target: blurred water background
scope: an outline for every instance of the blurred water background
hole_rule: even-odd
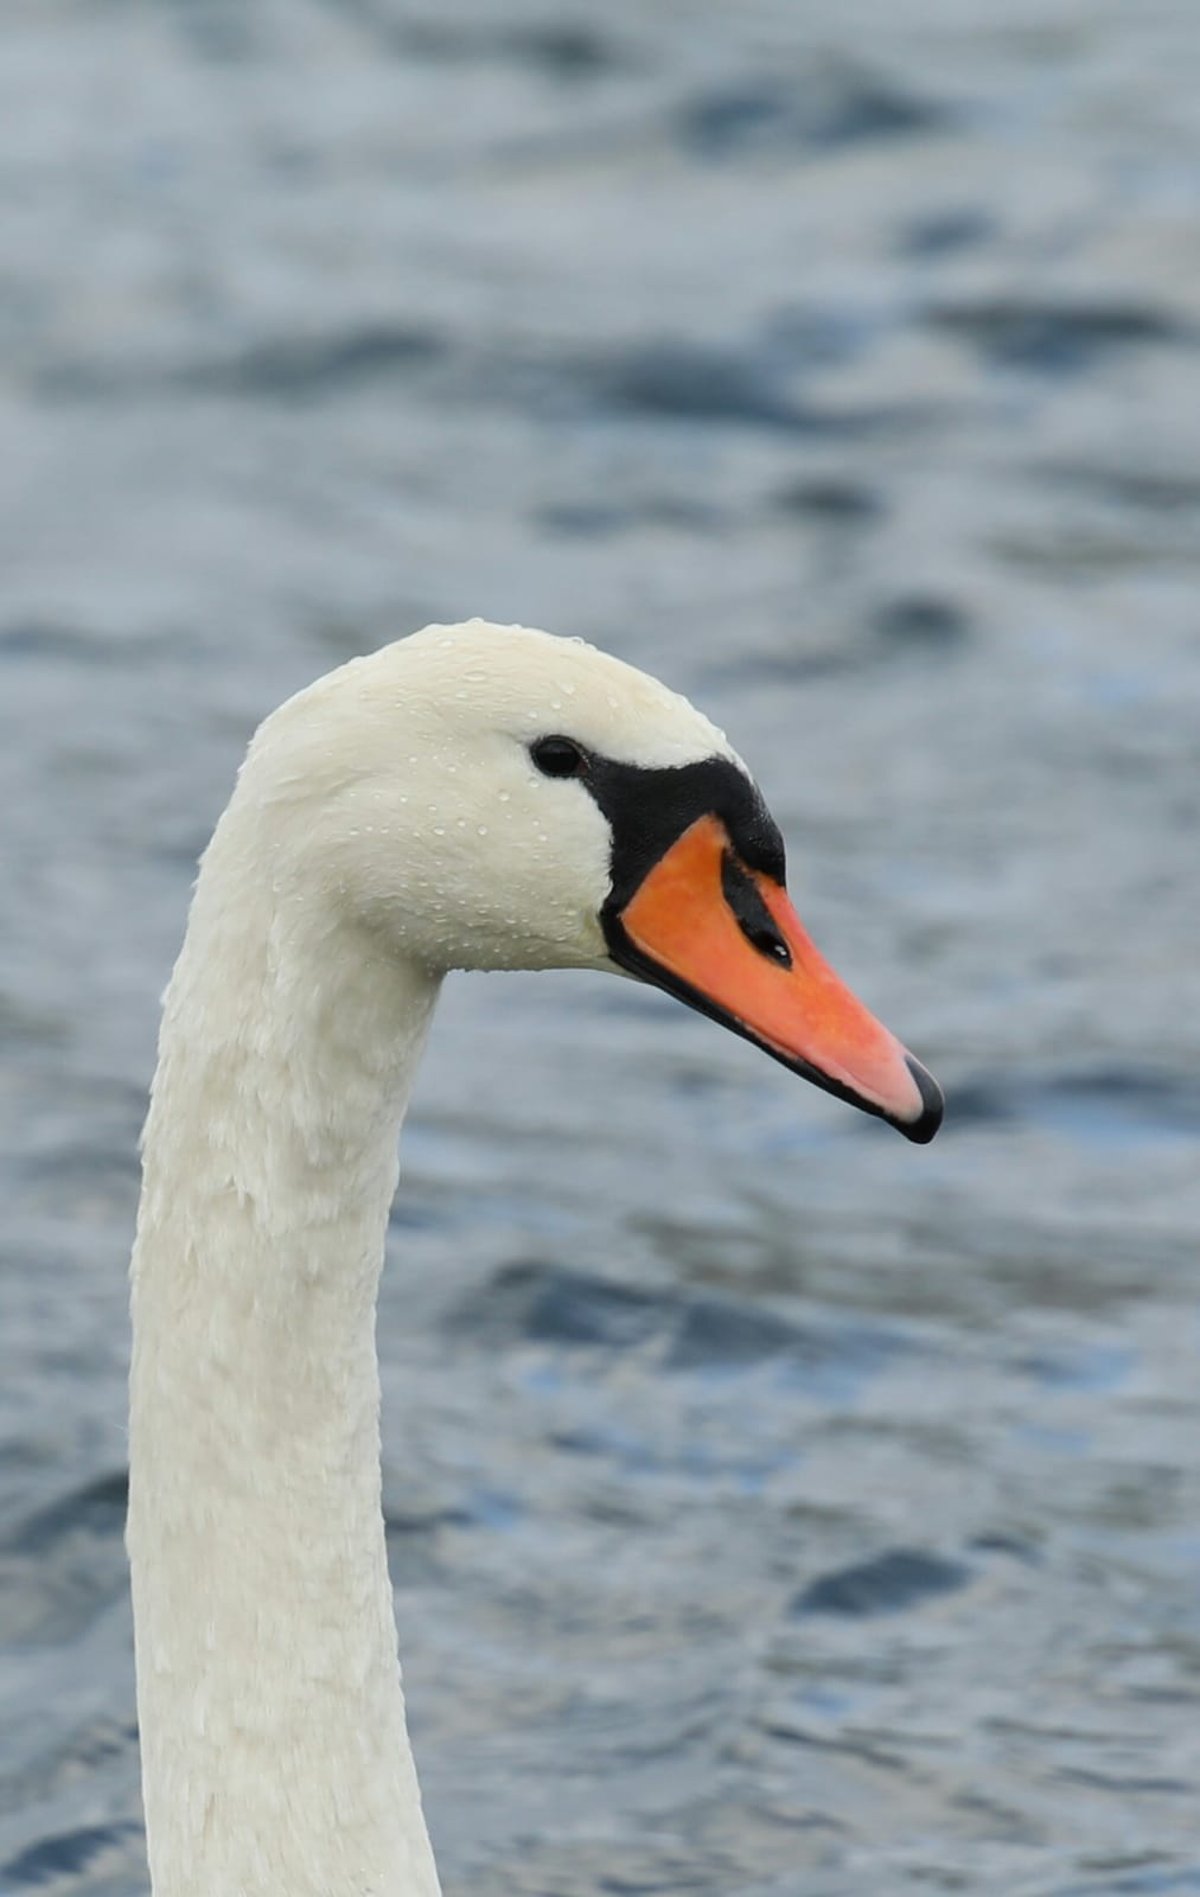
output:
[[[1200,1891],[1200,989],[1196,876],[1200,779],[1200,13],[1190,0],[737,0],[453,0],[7,0],[0,29],[0,743],[4,844],[0,970],[0,1892],[144,1893],[123,1526],[127,1255],[158,998],[180,937],[192,870],[257,718],[328,665],[431,620],[481,613],[590,637],[693,694],[749,757],[790,840],[793,892],[825,951],[949,1087],[945,1133],[919,1152],[659,996],[595,977],[457,978],[449,984],[408,1128],[381,1317],[389,1532],[413,1734],[447,1892],[519,1897],[855,1897],[933,1890],[1025,1897]]]

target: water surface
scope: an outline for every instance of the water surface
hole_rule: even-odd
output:
[[[908,1],[865,22],[830,2],[418,9],[390,0],[272,6],[64,0],[8,8],[0,82],[5,258],[0,293],[0,759],[7,867],[0,951],[0,1891],[107,1897],[145,1892],[123,1551],[125,1272],[157,1000],[179,940],[193,866],[256,719],[319,670],[429,620],[481,612],[591,637],[694,694],[753,763],[789,839],[793,889],[821,946],[949,1087],[945,1133],[917,1152],[656,995],[584,976],[460,978],[449,983],[408,1129],[381,1313],[389,1535],[414,1740],[446,1890],[536,1897],[665,1892],[820,1897],[931,1890],[1028,1897],[1200,1891],[1200,1310],[1197,1289],[1200,986],[1196,953],[1200,323],[1200,24],[1187,7]]]

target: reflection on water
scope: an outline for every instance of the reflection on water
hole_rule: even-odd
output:
[[[479,611],[591,636],[692,692],[751,760],[787,833],[799,906],[846,976],[949,1084],[946,1131],[918,1153],[657,996],[595,977],[473,978],[450,983],[409,1128],[381,1312],[388,1529],[414,1734],[447,1889],[564,1897],[673,1890],[763,1897],[941,1890],[1033,1897],[1200,1891],[1199,1317],[1197,1311],[1197,643],[1198,23],[1185,8],[899,6],[864,39],[843,7],[538,9],[464,4],[446,18],[390,0],[293,10],[81,4],[7,20],[0,139],[5,191],[0,762],[9,828],[0,975],[5,1233],[0,1261],[0,1891],[127,1897],[144,1889],[124,1559],[124,1275],[157,997],[179,937],[192,868],[254,721],[283,694],[342,657],[425,622]]]

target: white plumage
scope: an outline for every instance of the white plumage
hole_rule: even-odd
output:
[[[611,966],[597,920],[608,882],[609,826],[580,786],[545,781],[529,762],[528,739],[560,725],[610,756],[663,766],[730,751],[721,735],[680,696],[584,643],[478,622],[426,631],[346,665],[283,705],[259,729],[201,867],[183,949],[168,990],[144,1149],[144,1182],[134,1257],[130,1520],[145,1805],[155,1897],[430,1897],[438,1888],[405,1727],[380,1501],[379,1396],[373,1321],[386,1224],[397,1175],[396,1140],[442,976],[453,967]]]
[[[259,730],[201,866],[183,947],[168,989],[144,1147],[144,1180],[132,1269],[131,1484],[129,1520],[146,1820],[155,1897],[434,1897],[438,1886],[405,1725],[381,1508],[375,1304],[403,1116],[442,977],[452,968],[614,967],[602,920],[619,838],[587,784],[540,774],[529,746],[547,733],[566,733],[612,775],[639,766],[673,798],[689,767],[710,760],[768,857],[775,832],[725,738],[684,700],[635,670],[580,643],[476,622],[426,631],[343,667],[284,704]],[[937,1126],[936,1089],[811,952],[768,864],[762,875],[737,867],[710,877],[713,943],[731,942],[767,1027],[752,1038],[819,1080],[807,1043],[785,1041],[803,976],[821,1019],[841,1007],[848,1026],[825,1081],[922,1140]],[[675,867],[640,910],[681,941]],[[695,861],[718,861],[716,819],[701,815]],[[707,1010],[750,1032],[725,1004]]]

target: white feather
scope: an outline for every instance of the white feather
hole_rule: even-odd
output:
[[[186,938],[167,993],[144,1149],[144,1181],[132,1270],[131,1489],[129,1521],[147,1832],[155,1897],[432,1897],[438,1886],[406,1730],[381,1511],[375,1304],[401,1124],[443,973],[454,967],[610,966],[597,918],[608,887],[609,827],[582,785],[540,777],[527,754],[531,737],[563,732],[610,756],[649,767],[733,753],[715,727],[663,685],[581,643],[475,621],[426,631],[343,667],[283,705],[258,731],[199,872]]]

